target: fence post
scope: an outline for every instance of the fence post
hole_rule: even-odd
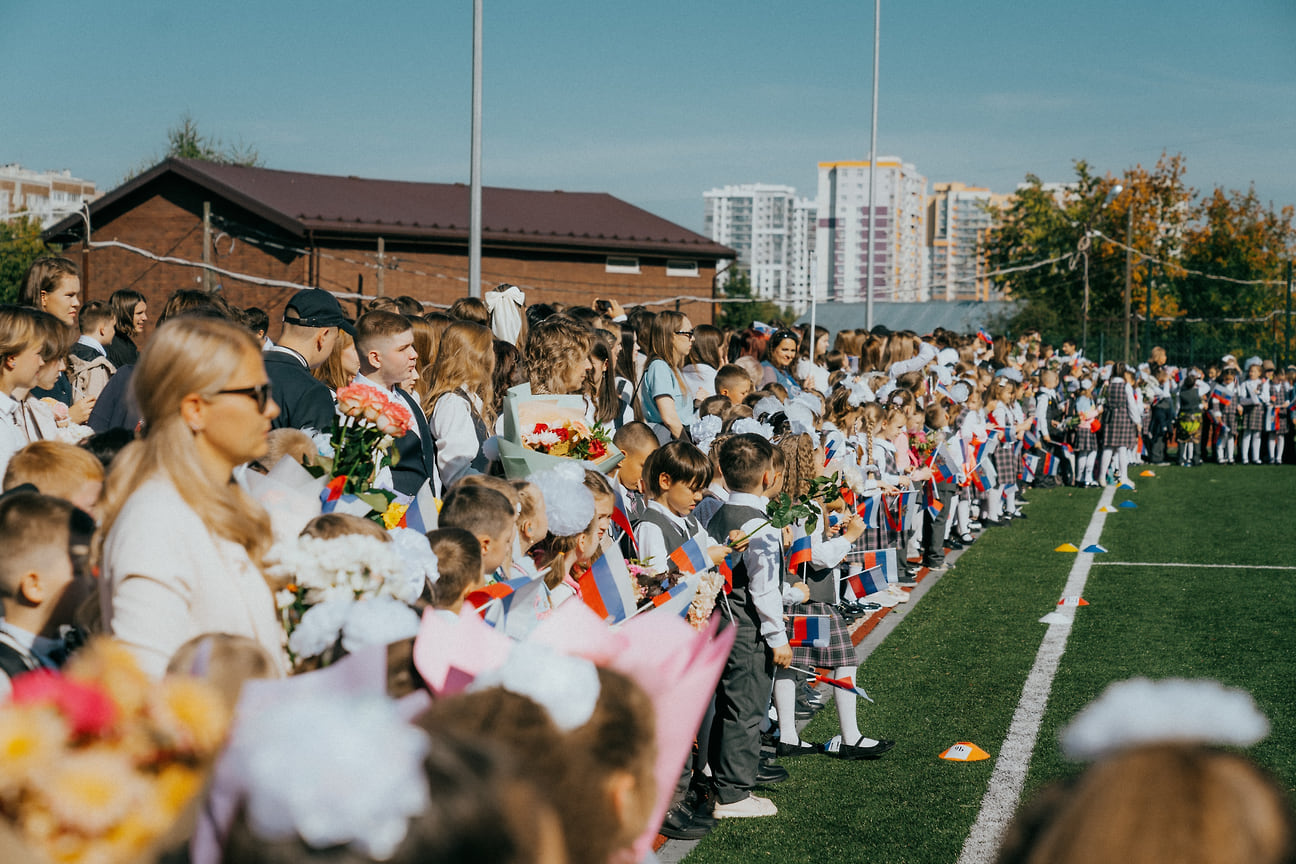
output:
[[[1287,263],[1286,284],[1286,312],[1284,320],[1283,367],[1285,367],[1289,360],[1291,348],[1291,337],[1290,333],[1292,308],[1293,274],[1293,264],[1290,259]]]

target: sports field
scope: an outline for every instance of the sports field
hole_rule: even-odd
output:
[[[1109,504],[1114,512],[1097,515],[1101,491],[1063,488],[1030,492],[1029,519],[987,532],[941,578],[862,665],[858,679],[877,704],[860,703],[863,734],[896,739],[897,747],[878,762],[841,762],[820,756],[783,760],[791,779],[765,791],[781,810],[774,818],[724,821],[685,859],[689,862],[780,862],[867,861],[871,864],[971,864],[991,861],[996,825],[1011,815],[1021,785],[1026,793],[1081,769],[1058,756],[1057,730],[1110,683],[1130,677],[1209,677],[1250,691],[1273,725],[1270,738],[1248,751],[1292,792],[1296,789],[1296,515],[1296,471],[1283,467],[1206,466],[1190,469],[1159,467],[1154,478],[1138,478],[1137,492],[1117,491]],[[1068,625],[1039,623],[1066,592],[1083,578],[1085,601]],[[937,755],[959,740],[973,742],[992,754],[990,760],[968,763],[942,761]],[[836,715],[830,706],[813,720],[802,737],[819,742],[837,733]],[[1082,547],[1095,538],[1107,552],[1091,555],[1052,551],[1065,542]]]

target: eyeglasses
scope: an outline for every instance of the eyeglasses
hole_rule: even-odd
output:
[[[683,336],[692,340],[695,335],[695,330],[687,330],[685,331],[675,331],[675,334],[678,335]]]
[[[270,385],[267,383],[251,387],[220,390],[214,395],[223,395],[223,394],[248,396],[254,400],[259,412],[264,412],[271,396]]]

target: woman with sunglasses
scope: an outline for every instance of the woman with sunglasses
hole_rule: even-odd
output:
[[[787,389],[789,399],[801,394],[802,388],[795,375],[795,367],[798,351],[799,339],[796,332],[782,329],[775,332],[768,341],[761,365],[763,374],[761,387],[776,383]]]
[[[101,602],[106,630],[130,646],[146,672],[161,677],[173,652],[192,637],[217,631],[257,640],[282,670],[287,666],[272,593],[261,571],[261,557],[272,541],[269,514],[234,482],[233,469],[267,453],[267,435],[278,408],[269,395],[269,382],[254,335],[230,322],[213,318],[180,316],[159,327],[133,371],[132,386],[143,421],[142,437],[128,445],[114,461],[105,486],[99,559],[102,573]]]
[[[684,437],[685,430],[694,420],[693,400],[685,395],[687,388],[680,368],[688,356],[693,344],[693,326],[687,317],[677,311],[665,311],[657,314],[650,326],[646,348],[647,364],[638,388],[643,420],[651,425],[662,443]]]

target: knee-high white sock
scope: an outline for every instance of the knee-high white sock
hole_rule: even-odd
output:
[[[1113,453],[1115,452],[1113,448],[1103,448],[1099,465],[1098,482],[1105,485],[1107,482],[1108,472],[1111,464]]]
[[[776,674],[773,690],[773,702],[778,715],[779,731],[779,740],[786,744],[795,744],[800,741],[796,726],[796,695],[797,681],[794,675],[781,669]]]
[[[961,535],[969,533],[970,511],[970,501],[961,497],[958,501],[957,518],[958,528]]]
[[[1279,436],[1275,433],[1270,433],[1267,437],[1267,457],[1270,462],[1274,462],[1275,460],[1276,444]]]
[[[834,687],[834,698],[839,717],[840,726],[843,743],[868,747],[878,743],[876,739],[862,737],[858,727],[857,710],[857,696],[853,693]],[[850,666],[848,667],[839,667],[834,670],[834,677],[839,679],[849,676],[853,681],[858,667]]]
[[[1245,431],[1242,436],[1241,458],[1243,463],[1246,464],[1250,461],[1250,456],[1252,440],[1254,437],[1254,433],[1249,431]]]
[[[1226,461],[1233,462],[1236,457],[1236,439],[1233,435],[1229,435],[1226,444],[1225,453],[1226,451]]]
[[[1014,513],[1018,510],[1017,499],[1017,486],[1014,484],[1005,489],[1005,500],[1006,508],[1008,513]]]
[[[1261,453],[1262,433],[1258,432],[1252,432],[1251,461],[1254,464],[1259,464],[1261,461]]]
[[[986,518],[992,521],[999,520],[1001,513],[1002,489],[999,487],[993,487],[989,491],[987,502]]]
[[[1282,464],[1284,457],[1286,435],[1279,433],[1275,433],[1276,449],[1275,451],[1274,462],[1278,464]]]
[[[1128,455],[1129,451],[1125,448],[1120,448],[1117,452],[1118,476],[1118,482],[1123,483],[1128,483]]]

